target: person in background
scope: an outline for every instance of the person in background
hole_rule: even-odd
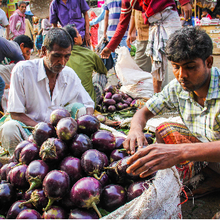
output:
[[[87,0],[53,0],[50,5],[50,13],[49,18],[50,16],[50,23],[54,26],[52,27],[57,27],[57,23],[60,22],[61,26],[63,27],[67,25],[68,24],[75,24],[77,29],[81,35],[83,40],[83,46],[90,47],[90,42],[89,23],[89,19],[88,10],[90,9],[86,1]]]
[[[91,50],[88,49],[81,46],[82,44],[82,38],[77,29],[71,25],[68,25],[63,28],[69,33],[73,40],[73,49],[72,49],[70,58],[66,65],[73,69],[81,80],[81,82],[84,87],[89,94],[90,96],[96,104],[99,103],[100,98],[104,91],[107,81],[107,69],[106,69],[104,64],[101,59],[96,53]],[[94,70],[97,73],[93,74]]]
[[[6,34],[5,34],[7,41],[9,38],[9,33],[10,29],[9,24],[5,11],[0,8],[0,33],[0,37],[3,37],[4,35],[4,28],[6,28]],[[0,6],[1,8],[2,2],[3,0],[0,0]]]
[[[171,35],[167,43],[165,53],[173,68],[173,73],[175,77],[161,92],[156,94],[146,102],[146,104],[142,109],[138,110],[132,119],[129,133],[124,143],[124,148],[133,155],[127,163],[130,165],[126,172],[133,175],[139,175],[144,178],[158,170],[169,168],[175,165],[183,182],[193,192],[187,192],[188,196],[200,197],[206,194],[220,189],[220,117],[220,70],[212,66],[213,64],[213,58],[212,54],[213,46],[212,40],[206,32],[198,27],[190,27],[192,26],[179,29]],[[157,115],[162,115],[165,111],[178,112],[184,124],[167,122],[160,124],[156,129],[156,136],[157,144],[153,144],[149,145],[144,136],[143,129],[149,119]],[[136,145],[139,148],[135,154]]]
[[[90,31],[91,37],[90,35],[91,45],[93,49],[94,52],[95,50],[95,48],[98,44],[98,32],[99,24],[98,24],[91,26]],[[97,18],[97,17],[94,11],[90,11],[90,21],[96,18]]]
[[[47,17],[46,18],[42,20],[42,27],[43,33],[42,31],[43,40],[44,42],[44,40],[46,36],[46,35],[51,28],[52,26],[49,21],[49,16]]]
[[[34,30],[33,32],[33,27],[28,18],[25,18],[25,35],[27,35],[29,37],[31,37],[29,38],[33,40]]]
[[[207,8],[203,8],[205,9],[202,9],[202,13],[201,17],[203,18],[207,18],[212,19],[211,15],[208,13],[208,9]]]
[[[37,33],[35,41],[35,46],[37,50],[37,56],[42,57],[41,50],[43,42],[43,38],[42,33],[43,29],[41,29],[38,31],[38,35]]]
[[[149,33],[149,24],[144,24],[144,20],[142,14],[142,12],[137,10],[133,9],[130,22],[128,34],[127,39],[127,46],[130,48],[133,41],[136,40],[136,48],[135,61],[137,64],[142,70],[147,72],[151,72],[151,61],[150,57],[146,55],[146,49],[148,41]],[[137,33],[137,38],[136,35],[136,31]]]
[[[63,108],[69,106],[74,113],[71,117],[75,117],[77,110],[74,105],[79,103],[83,108],[82,114],[93,114],[94,110],[94,103],[87,92],[85,90],[75,72],[70,68],[66,66],[66,64],[71,54],[73,44],[70,36],[66,31],[61,28],[53,28],[47,33],[42,50],[43,58],[19,62],[15,66],[12,71],[10,88],[9,93],[8,108],[7,110],[10,115],[11,119],[0,126],[0,140],[4,148],[12,155],[17,144],[28,137],[31,133],[26,129],[26,130],[21,126],[34,126],[40,122],[49,122],[51,112],[58,108]]]
[[[117,25],[118,25],[121,12],[121,7],[122,1],[120,0],[106,0],[106,3],[104,8],[105,10],[104,27],[104,31],[103,36],[106,41],[108,39],[110,42],[111,40],[114,35],[116,28],[117,30]],[[128,26],[127,29],[123,35],[119,43],[120,46],[125,46],[127,47],[126,41],[128,32]],[[114,66],[116,63],[117,57],[115,52],[112,52],[112,57],[114,61]]]
[[[18,9],[10,16],[9,21],[10,26],[11,36],[12,39],[20,35],[24,35],[25,33],[25,20],[26,2],[24,1],[19,1],[18,4]]]
[[[127,30],[132,12],[132,8],[143,11],[144,21],[145,24],[149,23],[149,39],[147,47],[147,54],[151,57],[152,61],[152,69],[151,73],[153,77],[153,84],[155,93],[160,92],[162,88],[162,82],[165,78],[167,67],[167,60],[163,51],[164,51],[167,39],[168,39],[169,35],[179,28],[181,28],[181,26],[178,13],[177,12],[176,4],[174,0],[163,0],[165,1],[157,0],[122,0],[122,6],[121,10],[120,21],[117,25],[117,29],[115,30],[114,35],[106,47],[102,50],[101,55],[102,58],[107,59],[111,53],[116,49],[124,35]],[[190,18],[192,13],[192,8],[189,0],[180,0],[182,10],[186,19]]]

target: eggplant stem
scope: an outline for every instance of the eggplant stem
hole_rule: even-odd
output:
[[[8,150],[5,150],[4,148],[4,152],[0,154],[0,157],[2,157],[6,155],[6,156],[10,155]]]
[[[42,211],[48,211],[48,210],[52,205],[56,199],[52,198],[48,198],[48,203],[46,207],[42,209],[44,210]]]
[[[101,217],[102,219],[102,216],[97,207],[95,203],[96,202],[92,202],[92,206],[98,215],[100,219]]]
[[[26,201],[21,203],[18,205],[20,207],[18,208],[22,208],[23,205],[28,204],[33,202],[33,199],[30,199]]]
[[[118,152],[122,152],[127,150],[124,148],[120,149],[118,149]]]
[[[103,172],[99,178],[97,174],[94,174],[94,177],[98,180],[99,180],[104,176],[105,172]]]
[[[40,186],[41,186],[42,182],[42,181],[39,175],[35,177],[31,177],[27,180],[30,182],[30,186],[28,190],[26,191],[27,193],[34,189],[35,189]]]
[[[22,128],[27,129],[35,130],[34,129],[34,127],[30,126],[22,126]]]

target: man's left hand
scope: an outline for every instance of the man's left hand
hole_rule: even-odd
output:
[[[84,37],[84,41],[85,41],[87,47],[90,46],[90,34],[88,33],[86,33]]]
[[[186,4],[182,6],[181,5],[181,10],[184,15],[186,21],[187,20],[190,18],[191,18],[192,14],[192,8],[190,3],[188,3]]]

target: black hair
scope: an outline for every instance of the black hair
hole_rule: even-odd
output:
[[[203,11],[208,13],[208,9],[207,8],[203,8],[202,11],[203,13]]]
[[[24,1],[20,1],[18,2],[18,6],[19,8],[21,4],[25,4],[27,7],[27,3]]]
[[[203,30],[201,28],[197,27],[188,26],[180,29],[174,32],[170,37],[167,42],[165,52],[168,60],[175,62],[178,62],[186,60],[190,60],[198,58],[201,58],[204,63],[206,59],[211,55],[212,55],[213,46],[212,41],[208,34]]]
[[[76,31],[75,24],[70,24],[72,25],[66,25],[63,29],[67,31],[71,37],[73,41],[73,45],[74,43],[75,45],[74,38],[77,37],[77,32]]]
[[[24,43],[24,47],[26,47],[32,49],[33,49],[34,44],[33,43],[33,42],[30,37],[29,37],[25,35],[20,35],[16,37],[12,40],[16,42],[20,45],[22,43]]]
[[[54,44],[56,44],[61,47],[64,48],[68,48],[71,44],[71,49],[72,51],[73,43],[72,39],[71,37],[67,31],[62,28],[58,28],[57,27],[50,29],[46,35],[45,39],[43,43],[43,44],[50,53],[53,49]]]

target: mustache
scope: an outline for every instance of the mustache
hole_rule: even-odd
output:
[[[66,66],[64,65],[58,65],[54,66],[54,68],[64,68]]]

